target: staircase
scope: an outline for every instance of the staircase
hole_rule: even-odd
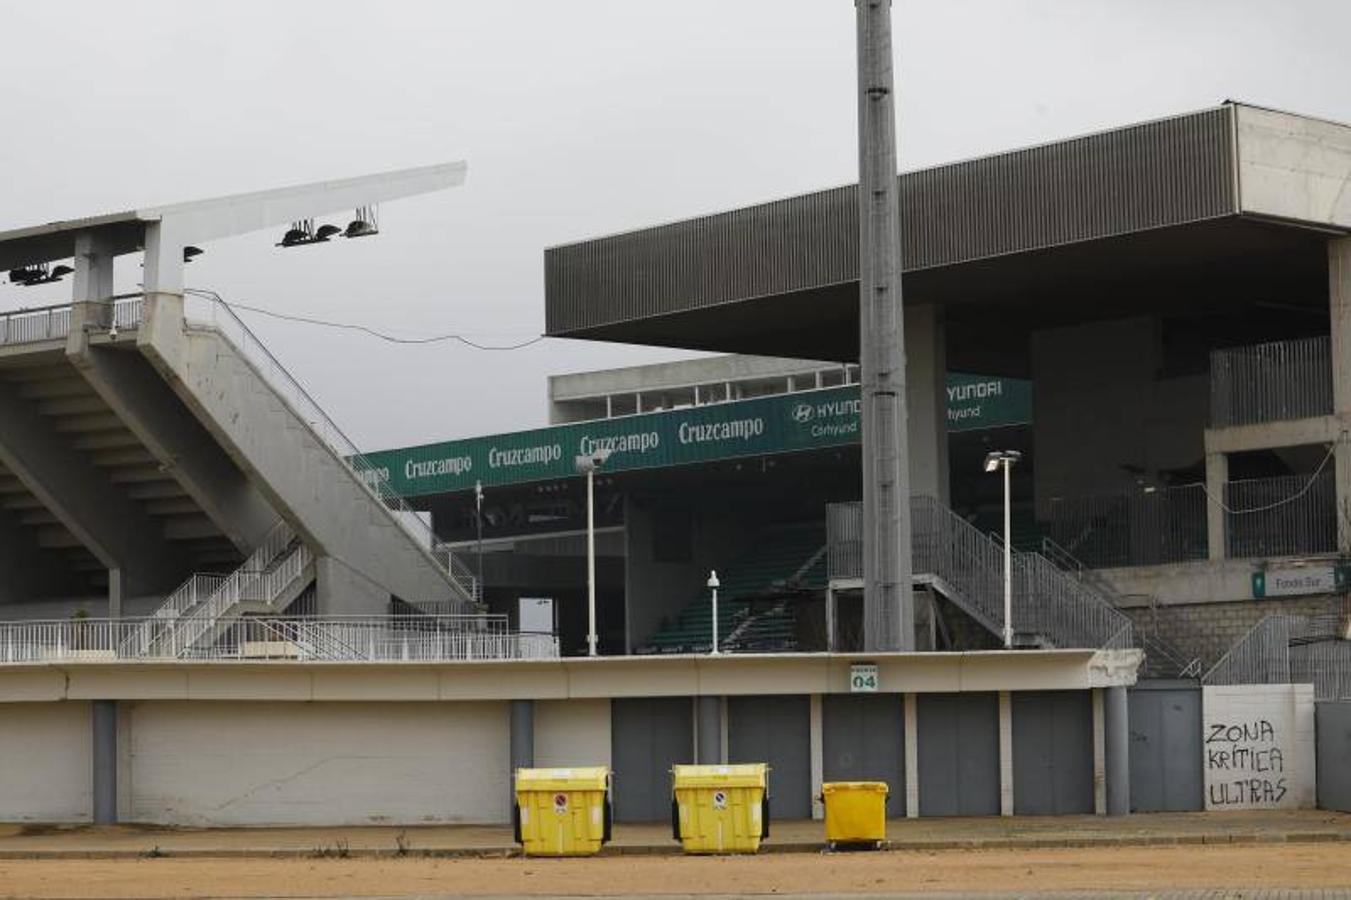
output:
[[[916,496],[911,501],[913,568],[915,582],[932,587],[992,634],[1002,637],[1004,620],[1004,549],[999,543],[932,497]],[[1132,621],[1098,593],[1067,574],[1040,553],[1015,551],[1012,556],[1012,614],[1015,646],[1042,648],[1123,648],[1132,646]],[[831,543],[832,579],[861,577],[861,504],[833,504],[827,519],[832,525]],[[841,571],[842,563],[854,571]]]
[[[1190,656],[1157,634],[1135,628],[1136,643],[1145,651],[1145,660],[1140,671],[1142,677],[1159,678],[1198,678],[1202,671],[1202,660],[1198,657]],[[1120,606],[1121,594],[1105,579],[1049,537],[1042,537],[1042,554],[1068,575],[1078,581],[1088,590],[1096,593],[1115,608]]]
[[[274,528],[256,551],[237,569],[228,575],[194,574],[162,604],[127,640],[123,647],[124,655],[175,657],[191,656],[194,650],[211,644],[246,613],[279,613],[296,598],[313,579],[313,555],[284,521]]]

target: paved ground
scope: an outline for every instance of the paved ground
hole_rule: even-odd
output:
[[[517,852],[508,828],[470,826],[231,829],[196,830],[127,826],[111,828],[0,825],[0,858],[133,858],[142,856],[307,857],[342,848],[347,856],[398,856],[400,843],[410,855],[453,856],[505,855]],[[892,849],[980,849],[1191,844],[1351,842],[1351,814],[1310,811],[1146,814],[1117,818],[1091,816],[938,818],[889,821],[888,835]],[[680,852],[666,824],[616,825],[614,842],[606,849],[609,854]],[[765,851],[799,852],[820,850],[823,838],[822,823],[809,821],[774,822]]]
[[[708,897],[785,896],[814,897],[971,896],[1036,897],[1052,891],[1061,896],[1153,896],[1158,892],[1194,892],[1175,896],[1300,896],[1275,892],[1341,890],[1351,885],[1351,849],[1341,841],[1316,843],[1214,844],[974,850],[925,850],[840,854],[804,853],[732,857],[687,857],[660,855],[624,855],[593,859],[544,860],[511,858],[177,858],[0,860],[0,896],[68,900],[79,897],[158,899],[162,898],[513,897]]]

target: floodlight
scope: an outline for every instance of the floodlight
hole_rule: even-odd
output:
[[[319,227],[315,233],[313,238],[313,242],[325,242],[337,235],[342,233],[342,229],[335,225],[330,224],[326,224]]]
[[[1014,450],[998,450],[991,451],[986,455],[983,466],[985,472],[990,473],[996,472],[999,468],[1001,463],[1006,462],[1011,466],[1017,463],[1021,458],[1021,452]]]
[[[9,270],[8,275],[9,281],[20,286],[33,286],[60,281],[65,275],[70,274],[75,270],[71,267],[66,265],[58,265],[53,269],[49,269],[48,263],[44,262],[26,266],[22,266]]]
[[[283,248],[297,246],[311,242],[313,238],[308,221],[294,223],[285,233],[280,242],[276,245]]]
[[[370,236],[380,233],[373,205],[356,208],[354,219],[348,225],[344,233],[344,237],[351,238]]]
[[[190,245],[183,248],[183,259],[185,263],[191,262],[195,257],[201,255],[204,251],[199,247]]]

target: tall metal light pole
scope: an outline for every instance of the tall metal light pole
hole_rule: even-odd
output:
[[[588,572],[587,576],[588,598],[588,655],[594,657],[598,655],[597,647],[596,597],[595,552],[594,500],[594,473],[609,457],[612,451],[604,448],[587,455],[580,455],[575,458],[576,471],[586,476],[587,496],[587,554]]]
[[[901,279],[901,246],[891,34],[891,0],[856,0],[857,22],[860,175],[859,198],[860,296],[860,343],[863,493],[864,646],[867,651],[914,650],[914,622],[906,390]]]
[[[483,602],[486,595],[483,580],[483,489],[481,480],[476,480],[475,485],[476,513],[477,543],[476,550],[476,578],[477,596],[473,599],[477,602]]]
[[[1012,616],[1012,545],[1011,522],[1011,467],[1022,458],[1019,451],[990,451],[985,458],[984,468],[987,473],[994,473],[1002,468],[1004,500],[1003,538],[1004,552],[1004,620],[1003,634],[1005,649],[1012,649],[1013,639]]]

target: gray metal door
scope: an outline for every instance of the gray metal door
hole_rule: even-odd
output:
[[[919,811],[921,815],[998,815],[1000,803],[998,727],[998,696],[992,692],[938,694],[920,694],[917,698],[917,735],[919,790]]]
[[[690,697],[651,699],[615,699],[612,703],[612,767],[614,774],[615,820],[624,822],[667,821],[670,816],[670,770],[673,765],[693,762],[693,705]]]
[[[902,694],[833,694],[823,696],[823,776],[825,781],[883,781],[889,785],[888,816],[897,817],[905,815],[904,766],[904,719]]]
[[[807,696],[748,696],[728,698],[728,739],[729,763],[767,762],[770,767],[769,780],[772,816],[777,819],[811,818],[810,703]]]
[[[1131,811],[1146,812],[1171,811],[1198,811],[1204,808],[1201,688],[1192,681],[1161,680],[1140,682],[1129,690],[1130,766]]]
[[[1094,809],[1092,694],[1086,690],[1071,691],[1013,692],[1011,696],[1012,714],[1014,809],[1016,814],[1061,814],[1092,813]]]
[[[1316,776],[1317,806],[1321,809],[1351,812],[1351,700],[1318,702],[1315,706],[1316,738]]]

